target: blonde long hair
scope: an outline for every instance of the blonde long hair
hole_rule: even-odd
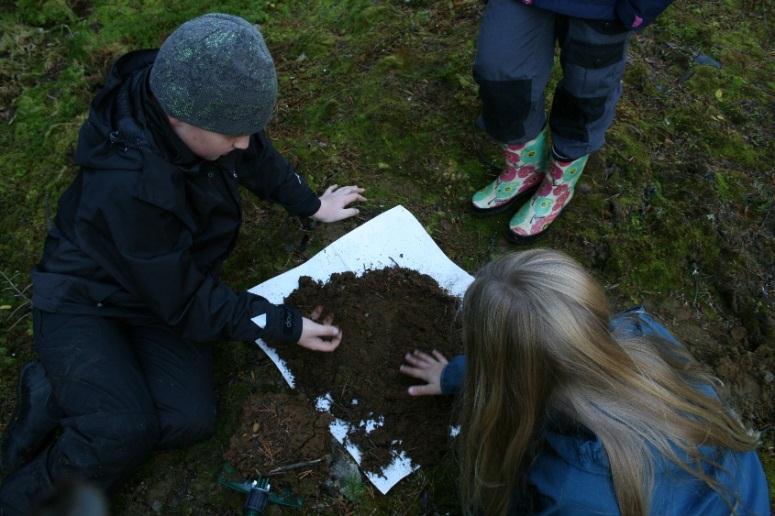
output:
[[[512,492],[519,487],[541,445],[540,429],[549,413],[558,414],[588,429],[600,440],[609,460],[619,511],[625,516],[648,514],[654,478],[650,447],[721,494],[734,512],[734,500],[701,467],[713,462],[699,451],[700,444],[740,451],[754,448],[758,439],[717,399],[691,386],[720,383],[684,350],[647,338],[619,338],[609,331],[610,310],[601,286],[576,262],[562,253],[541,249],[509,254],[485,266],[467,291],[462,306],[463,333],[468,366],[462,398],[460,448],[462,505],[465,513],[505,514]]]

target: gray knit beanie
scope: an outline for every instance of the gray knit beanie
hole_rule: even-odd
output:
[[[244,135],[254,133],[265,128],[271,116],[277,96],[277,81],[274,63],[260,32],[256,27],[240,17],[219,13],[210,13],[188,21],[175,30],[161,46],[150,73],[150,88],[166,113],[182,121],[201,128],[227,135]]]

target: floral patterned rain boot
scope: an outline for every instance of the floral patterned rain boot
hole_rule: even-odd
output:
[[[534,139],[520,145],[503,145],[503,151],[505,162],[505,166],[499,177],[472,196],[472,208],[475,213],[482,214],[492,214],[499,213],[507,209],[511,204],[530,192],[539,184],[546,168],[548,153],[547,137],[548,131],[548,125]]]
[[[572,198],[577,183],[584,169],[589,155],[584,156],[570,161],[561,161],[552,156],[547,174],[535,194],[510,220],[507,236],[513,242],[525,242],[533,239],[544,232],[548,227],[559,215]]]

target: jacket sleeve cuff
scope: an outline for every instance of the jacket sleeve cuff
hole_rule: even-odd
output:
[[[636,11],[628,0],[619,0],[615,7],[617,16],[628,29],[633,30],[638,30],[644,27],[647,23],[642,14]]]
[[[288,173],[293,177],[286,184],[287,190],[274,200],[282,204],[289,213],[301,217],[309,217],[315,214],[320,208],[321,202],[317,195],[307,184],[303,177],[288,163]]]
[[[310,190],[311,195],[307,197],[301,205],[300,210],[295,214],[301,217],[310,217],[316,213],[320,209],[321,203],[320,199]]]
[[[641,30],[654,21],[664,10],[670,6],[673,0],[617,0],[615,6],[616,15],[622,21],[625,26],[631,30]]]
[[[253,340],[260,339],[277,343],[288,344],[294,344],[299,341],[303,326],[301,313],[294,307],[289,305],[273,305],[260,296],[254,296],[254,301],[251,305],[251,315],[249,319],[254,335]]]
[[[466,373],[467,361],[466,357],[463,355],[459,355],[450,360],[449,362],[442,372],[440,381],[440,385],[442,393],[448,395],[455,394],[459,391]]]

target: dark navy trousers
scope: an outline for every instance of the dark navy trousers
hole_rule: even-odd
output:
[[[115,319],[92,316],[55,314],[35,310],[33,315],[36,348],[62,412],[61,433],[35,459],[4,480],[2,501],[9,514],[25,513],[32,496],[41,496],[60,479],[71,476],[86,479],[103,488],[108,488],[147,458],[152,450],[185,446],[209,437],[214,430],[216,403],[213,382],[211,349],[209,345],[184,341],[164,326],[135,325]]]
[[[605,133],[613,121],[616,105],[621,93],[621,80],[625,66],[627,42],[631,33],[618,21],[585,20],[560,15],[513,0],[489,0],[481,21],[474,72],[482,102],[482,114],[478,122],[491,137],[503,143],[523,143],[534,138],[547,123],[545,93],[554,62],[555,48],[559,43],[562,76],[555,89],[549,120],[554,148],[563,156],[574,159],[599,149],[604,143]]]

